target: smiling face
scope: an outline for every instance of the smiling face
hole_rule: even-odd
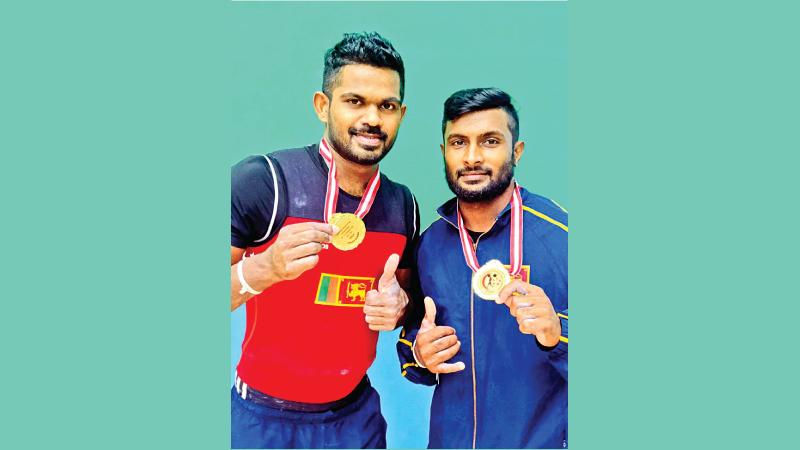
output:
[[[515,165],[521,156],[524,146],[522,142],[513,143],[512,134],[509,125],[510,116],[502,109],[497,108],[472,112],[459,117],[452,121],[447,122],[444,134],[444,143],[441,147],[444,156],[446,177],[449,187],[460,200],[466,202],[479,202],[493,199],[505,191],[513,179]]]
[[[386,156],[395,142],[400,124],[406,108],[400,101],[400,77],[396,71],[363,64],[352,64],[341,67],[329,97],[321,92],[315,93],[315,107],[320,118],[328,127],[328,138],[334,150],[345,159],[358,164],[367,165],[376,164]]]

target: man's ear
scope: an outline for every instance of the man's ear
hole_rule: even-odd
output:
[[[445,147],[443,143],[439,145],[441,146],[440,147],[442,155],[444,158],[445,152]]]
[[[401,122],[406,112],[407,107],[404,103],[401,107]]]
[[[519,161],[521,159],[522,155],[524,152],[524,141],[518,141],[514,146],[513,152],[514,162],[515,166]]]
[[[313,101],[313,106],[316,114],[321,122],[327,125],[328,117],[328,112],[330,105],[330,101],[326,94],[320,91],[314,92]]]

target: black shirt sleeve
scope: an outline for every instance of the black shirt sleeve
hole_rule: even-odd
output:
[[[268,241],[280,228],[285,218],[285,195],[281,195],[283,186],[279,168],[274,160],[268,161],[265,155],[256,155],[246,158],[232,167],[231,172],[231,243],[233,247],[244,248],[256,246]]]
[[[406,205],[406,212],[405,216],[407,221],[407,239],[405,248],[403,254],[399,263],[398,268],[416,268],[415,253],[416,247],[419,239],[420,231],[420,226],[419,209],[416,200],[409,190],[405,187],[404,192],[407,198]]]

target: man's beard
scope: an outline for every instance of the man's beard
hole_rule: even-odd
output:
[[[493,177],[493,172],[490,168],[482,166],[470,167],[463,167],[459,169],[452,175],[447,169],[445,164],[446,179],[449,187],[459,200],[468,203],[481,202],[491,200],[505,192],[513,179],[514,173],[514,164],[512,159],[511,159],[501,168],[497,177]],[[472,190],[465,188],[458,183],[459,176],[465,172],[473,172],[478,171],[486,172],[490,179],[489,184],[478,190]]]
[[[394,140],[388,141],[388,135],[378,127],[366,127],[358,129],[350,127],[347,131],[347,136],[345,141],[339,140],[339,130],[333,124],[332,118],[329,115],[329,135],[330,143],[336,152],[345,159],[351,162],[362,165],[373,165],[379,163],[389,152],[393,146]],[[370,150],[360,147],[362,151],[359,155],[353,148],[353,137],[359,132],[380,135],[383,144],[374,150]]]

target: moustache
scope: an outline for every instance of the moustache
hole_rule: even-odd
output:
[[[477,167],[467,167],[456,170],[456,177],[458,178],[466,175],[485,174],[492,177],[492,172],[491,168],[481,166]]]
[[[350,135],[362,134],[366,134],[371,135],[377,137],[383,141],[387,139],[388,135],[379,128],[381,127],[369,127],[365,128],[361,128],[359,129],[353,128],[348,129]]]

